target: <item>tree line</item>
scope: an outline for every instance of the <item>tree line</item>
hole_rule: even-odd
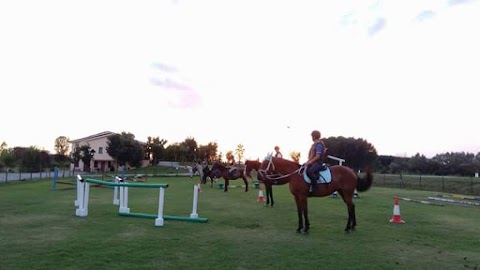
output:
[[[464,176],[473,175],[480,171],[480,152],[476,154],[461,152],[455,152],[438,154],[432,158],[428,158],[418,153],[411,157],[400,157],[379,155],[373,144],[364,139],[340,136],[324,138],[327,149],[327,154],[345,159],[344,165],[356,170],[362,170],[369,165],[378,173],[404,173],[438,175],[459,175]],[[218,150],[218,143],[210,142],[205,145],[201,145],[192,137],[187,137],[184,141],[168,144],[167,140],[159,137],[149,136],[147,142],[143,143],[135,139],[135,134],[128,132],[108,136],[106,151],[120,166],[127,165],[131,167],[138,167],[144,160],[148,160],[151,165],[156,165],[160,161],[194,162],[201,161],[211,162],[217,160],[223,160],[223,153]],[[9,168],[21,168],[18,170],[35,172],[56,166],[61,167],[66,167],[73,163],[78,163],[80,160],[88,167],[96,151],[88,145],[84,145],[77,147],[70,152],[69,138],[60,135],[55,141],[55,154],[52,155],[47,151],[32,147],[17,147],[9,148],[5,142],[0,145],[0,171]],[[240,144],[234,149],[224,154],[235,154],[239,160],[243,159],[244,146]],[[288,154],[293,161],[300,162],[300,152],[294,151]],[[336,160],[325,159],[331,165],[337,164]]]

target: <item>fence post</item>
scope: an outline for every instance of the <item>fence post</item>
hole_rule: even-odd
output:
[[[57,180],[58,176],[58,168],[56,167],[54,167],[53,185],[53,191],[56,191],[56,185],[58,178]]]
[[[421,183],[422,177],[422,176],[420,173],[419,182],[419,187],[423,186],[422,185]]]
[[[442,191],[446,190],[445,189],[444,184],[444,177],[442,174]]]
[[[5,173],[5,177],[6,175],[5,179],[5,183],[9,182],[8,181],[8,168],[6,172]]]
[[[473,177],[470,177],[471,181],[471,194],[474,194],[473,183]]]

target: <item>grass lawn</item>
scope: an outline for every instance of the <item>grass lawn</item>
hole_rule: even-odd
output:
[[[394,196],[423,200],[440,193],[436,192],[407,190],[373,187],[356,199],[357,231],[346,236],[343,232],[347,219],[346,207],[341,199],[328,197],[309,199],[311,230],[308,235],[296,234],[297,216],[295,204],[287,185],[274,187],[275,207],[271,208],[257,201],[258,191],[251,185],[248,193],[242,188],[232,188],[227,192],[203,184],[199,198],[198,215],[209,219],[207,223],[165,220],[164,227],[155,227],[153,219],[118,216],[118,207],[112,204],[114,190],[106,188],[91,188],[88,217],[75,217],[76,190],[52,191],[51,180],[0,183],[0,269],[223,269],[432,269],[480,269],[480,237],[479,233],[480,207],[451,205],[435,206],[400,200],[400,212],[405,224],[391,224]],[[193,185],[198,179],[187,177],[148,178],[148,183],[169,183],[170,187],[165,190],[165,215],[189,216],[192,210]],[[158,189],[129,188],[129,207],[132,212],[156,214],[158,203]],[[241,185],[244,181],[234,180],[230,185]]]

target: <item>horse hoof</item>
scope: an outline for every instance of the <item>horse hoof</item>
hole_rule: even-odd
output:
[[[346,235],[348,235],[350,232],[351,231],[345,230],[344,233]]]

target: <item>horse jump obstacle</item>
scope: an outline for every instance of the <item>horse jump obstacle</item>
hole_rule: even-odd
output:
[[[116,182],[106,182],[88,178],[84,179],[79,175],[77,175],[77,199],[75,202],[75,206],[77,206],[76,213],[77,216],[84,217],[88,215],[88,204],[90,183],[93,183],[108,186],[117,187],[120,194],[118,202],[119,204],[119,215],[124,216],[142,217],[155,219],[155,226],[164,226],[164,220],[176,220],[196,222],[207,222],[208,218],[199,218],[197,212],[198,188],[195,184],[194,189],[193,208],[190,217],[173,216],[163,215],[164,197],[164,189],[168,187],[168,184],[157,184],[129,183],[121,182],[122,178],[116,177]],[[157,215],[141,213],[130,213],[130,209],[128,207],[128,187],[153,188],[159,188],[159,198],[158,213]],[[115,203],[115,197],[114,199],[114,205]]]

